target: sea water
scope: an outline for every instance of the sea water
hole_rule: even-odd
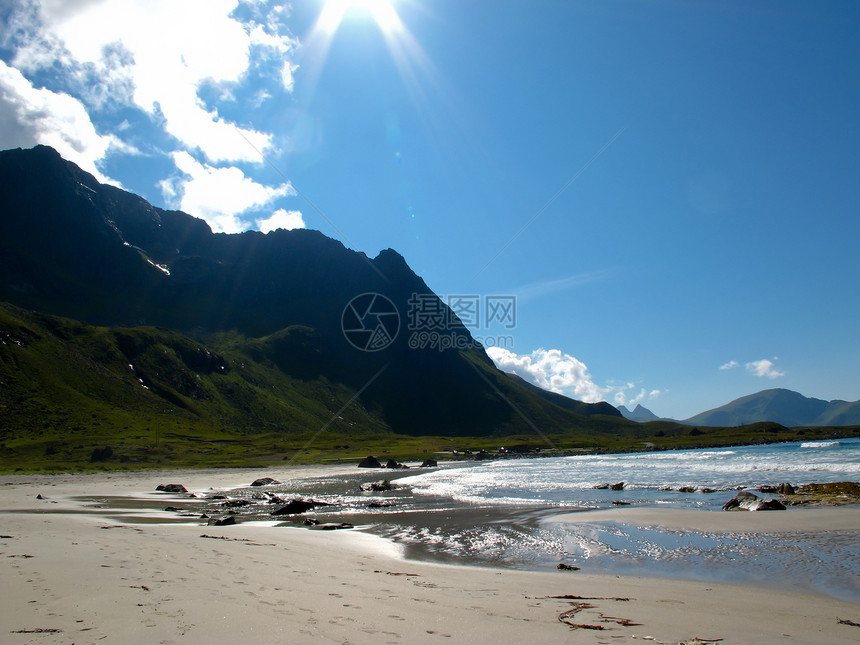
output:
[[[860,480],[860,438],[737,447],[451,463],[437,469],[382,471],[359,469],[352,475],[303,480],[297,489],[291,483],[267,488],[273,492],[298,493],[335,504],[288,521],[299,525],[308,514],[322,521],[351,522],[360,528],[388,538],[404,546],[408,557],[454,563],[551,570],[561,562],[591,572],[673,577],[790,587],[823,593],[860,603],[860,544],[855,530],[817,531],[799,525],[797,532],[724,532],[661,527],[598,519],[591,511],[619,507],[681,508],[717,512],[740,489],[787,482],[793,485]],[[396,487],[384,493],[361,492],[360,483],[383,478],[392,480]],[[574,523],[553,522],[551,518],[566,512],[582,513],[582,521]],[[622,491],[594,487],[624,482]],[[232,497],[247,494],[248,489],[227,492]],[[695,492],[679,492],[681,487],[693,488]]]
[[[689,508],[715,512],[736,493],[734,489],[786,482],[798,484],[860,480],[860,439],[851,439],[709,449],[490,461],[464,467],[448,468],[400,478],[396,482],[408,487],[409,500],[398,512],[375,524],[373,531],[405,544],[413,557],[540,569],[555,567],[560,561],[588,572],[678,577],[692,579],[786,586],[825,593],[844,600],[860,601],[860,544],[854,531],[812,531],[801,525],[795,532],[724,532],[645,526],[619,522],[588,521],[589,510],[615,508],[619,502],[635,507]],[[555,514],[569,511],[583,511],[583,522],[563,523],[547,521]],[[621,491],[594,488],[605,483],[625,483]],[[422,506],[422,497],[435,512],[427,514],[413,512]],[[695,488],[697,492],[679,493],[681,487]],[[710,493],[700,492],[702,488],[717,489]]]
[[[468,469],[445,469],[399,480],[420,495],[442,495],[465,502],[489,504],[547,504],[565,506],[603,507],[622,498],[614,491],[598,490],[594,487],[609,483],[624,482],[625,500],[643,504],[668,503],[678,507],[716,508],[725,503],[725,495],[682,494],[676,491],[682,487],[721,489],[750,487],[787,482],[795,485],[860,479],[860,439],[836,440],[693,450],[683,450],[622,454],[586,455],[547,459],[523,459],[486,462]]]

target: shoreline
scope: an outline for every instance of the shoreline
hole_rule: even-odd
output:
[[[437,459],[441,465],[464,464],[498,461],[608,455],[641,454],[750,447],[800,443],[812,443],[847,440],[860,440],[860,435],[855,431],[859,426],[832,426],[835,432],[809,437],[802,436],[780,437],[758,437],[754,439],[722,442],[718,441],[707,441],[678,444],[658,444],[642,441],[626,447],[588,447],[545,449],[523,453],[509,452],[490,452],[480,449],[467,452],[436,451],[426,455]],[[328,464],[320,462],[306,463],[284,467],[283,461],[257,462],[249,461],[246,465],[216,466],[209,464],[197,465],[192,462],[163,466],[145,462],[101,462],[101,470],[86,470],[92,462],[82,462],[75,464],[83,470],[73,472],[48,470],[49,464],[40,464],[37,470],[28,472],[13,470],[8,466],[0,467],[0,477],[21,477],[30,475],[55,476],[80,474],[84,475],[152,473],[167,472],[215,472],[224,470],[245,471],[275,470],[280,468],[355,467],[364,457],[355,456],[335,459],[335,463]],[[400,461],[421,461],[419,457],[411,456],[407,457],[395,452],[379,458]],[[476,442],[486,440],[481,437],[461,437],[461,443]],[[649,447],[640,444],[644,443],[652,443]],[[394,437],[409,436],[395,434]],[[845,432],[846,428],[854,432]]]
[[[0,478],[0,535],[0,574],[4,582],[0,632],[8,643],[129,642],[221,642],[239,637],[247,642],[402,643],[448,641],[557,643],[566,638],[579,643],[632,642],[650,636],[656,644],[722,638],[724,643],[851,643],[860,636],[860,629],[838,619],[860,623],[860,605],[819,595],[720,583],[561,571],[543,572],[443,564],[403,559],[403,549],[386,540],[361,531],[318,531],[247,523],[224,527],[177,524],[127,524],[82,506],[78,497],[147,494],[170,477],[192,490],[249,485],[249,470],[172,471],[85,475],[19,475]],[[622,509],[573,513],[573,522],[597,514],[611,522],[623,516],[673,526],[691,520],[668,509]],[[354,472],[354,465],[268,469],[271,476],[301,480]],[[857,509],[823,509],[833,516],[858,517]],[[569,622],[604,629],[572,628]],[[798,509],[792,515],[820,509]],[[738,513],[725,513],[735,523]],[[562,514],[555,521],[571,521]],[[558,618],[567,612],[567,624]]]

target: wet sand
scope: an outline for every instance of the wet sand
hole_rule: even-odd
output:
[[[151,496],[157,484],[177,482],[195,491],[246,485],[261,475],[284,480],[337,474],[337,467],[254,470],[228,470],[108,475],[21,476],[0,478],[0,641],[7,643],[284,643],[561,643],[674,643],[721,638],[723,643],[857,643],[860,629],[839,619],[860,623],[860,604],[842,602],[823,596],[740,586],[634,577],[584,575],[575,571],[534,572],[404,561],[401,549],[385,540],[356,531],[314,531],[246,523],[225,528],[193,524],[127,523],[81,504],[79,498],[89,496]],[[604,512],[619,522],[697,522],[695,511],[620,509]],[[857,509],[802,509],[817,527],[856,525]],[[734,531],[735,522],[761,522],[756,513],[728,513],[706,518],[699,518]],[[168,506],[173,495],[158,496]],[[584,513],[562,521],[579,521]]]

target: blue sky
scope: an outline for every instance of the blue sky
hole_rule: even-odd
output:
[[[644,405],[660,415],[684,418],[764,388],[784,387],[823,399],[860,399],[860,181],[860,47],[860,5],[854,2],[794,2],[390,0],[273,2],[228,0],[18,1],[0,7],[0,149],[46,143],[88,170],[163,207],[181,208],[225,232],[305,225],[370,255],[394,247],[439,295],[517,295],[517,325],[512,331],[481,322],[473,332],[505,347],[489,350],[499,366],[575,398]]]

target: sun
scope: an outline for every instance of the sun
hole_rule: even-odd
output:
[[[355,22],[374,22],[378,29],[402,78],[417,97],[421,94],[419,79],[425,83],[436,76],[434,68],[421,47],[399,16],[395,6],[402,1],[406,4],[406,0],[325,0],[317,20],[304,42],[302,63],[310,86],[314,85],[321,74],[331,46],[343,22],[353,17],[362,17],[367,20]]]
[[[329,34],[334,33],[348,14],[353,12],[357,13],[362,12],[371,16],[384,35],[388,37],[402,28],[402,24],[392,4],[392,0],[327,0],[318,20],[317,27],[322,31]]]

